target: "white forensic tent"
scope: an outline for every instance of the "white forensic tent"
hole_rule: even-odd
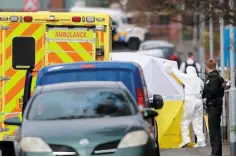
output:
[[[158,125],[158,136],[160,148],[177,148],[181,142],[181,134],[180,123],[182,115],[183,100],[184,98],[183,93],[183,87],[170,75],[166,73],[164,66],[167,63],[172,65],[177,68],[177,64],[176,61],[171,61],[154,57],[148,56],[143,54],[125,52],[115,53],[111,54],[111,61],[125,61],[138,63],[143,69],[144,74],[146,82],[148,87],[149,95],[156,94],[162,95],[165,104],[161,110],[158,110],[158,115],[156,118]],[[183,95],[181,96],[173,97],[173,95]]]
[[[122,53],[112,53],[111,56],[111,60],[114,61],[125,61],[134,62],[140,65],[143,69],[144,74],[148,89],[149,95],[156,94],[162,95],[165,100],[165,97],[170,97],[174,95],[182,95],[183,93],[183,87],[178,83],[177,83],[175,79],[165,72],[164,66],[165,62],[168,62],[177,68],[177,64],[176,62],[158,58],[145,55],[142,54],[125,52],[126,53],[120,52]]]

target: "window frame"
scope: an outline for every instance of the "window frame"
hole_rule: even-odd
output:
[[[36,63],[36,41],[34,37],[27,36],[23,37],[25,36],[17,36],[13,38],[12,41],[12,62],[11,60],[12,64],[12,68],[15,70],[27,70],[30,66],[34,66]],[[15,57],[14,56],[18,54],[15,54],[19,51],[17,50],[17,52],[13,50],[15,49],[17,49],[19,48],[15,48],[14,43],[16,42],[15,40],[19,39],[23,40],[21,39],[25,39],[27,38],[31,38],[29,39],[34,41],[31,43],[34,43],[33,47],[34,49],[34,53],[32,54],[34,58],[33,61],[34,65],[17,65],[17,62]]]

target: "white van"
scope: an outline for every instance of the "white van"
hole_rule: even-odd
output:
[[[70,12],[81,12],[92,13],[90,12],[99,13],[107,13],[111,16],[113,23],[113,41],[116,42],[127,44],[130,49],[132,50],[136,50],[139,48],[140,44],[140,43],[144,41],[148,35],[148,30],[144,28],[143,28],[128,24],[127,21],[127,15],[121,10],[117,9],[117,10],[107,8],[83,7],[75,6],[70,9]]]

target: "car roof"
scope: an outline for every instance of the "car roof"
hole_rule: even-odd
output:
[[[163,50],[159,49],[154,49],[156,50],[151,49],[150,50],[146,50],[138,51],[138,53],[145,53],[143,54],[148,53],[153,53],[158,52],[159,53],[163,53]]]
[[[167,41],[161,40],[147,40],[149,41],[145,41],[140,45],[144,46],[142,45],[152,45],[153,44],[163,46],[167,46],[174,47],[174,44],[171,43]]]
[[[78,89],[95,88],[118,89],[118,88],[120,89],[127,90],[126,86],[121,82],[115,81],[83,81],[79,82],[74,82],[58,83],[47,85],[39,86],[36,88],[35,93],[39,93],[46,92],[54,91],[69,90]]]
[[[141,50],[137,52],[140,54],[142,54],[150,56],[160,57],[164,57],[164,54],[162,50],[158,49],[151,49],[149,50]]]
[[[93,62],[78,62],[62,64],[58,64],[42,67],[39,73],[44,72],[42,73],[46,73],[52,71],[54,72],[59,71],[67,70],[80,69],[80,66],[88,64],[89,65],[94,64],[96,66],[102,66],[104,68],[108,68],[106,69],[113,68],[122,68],[126,69],[135,70],[139,67],[138,66],[137,64],[133,62],[119,61],[97,61]]]

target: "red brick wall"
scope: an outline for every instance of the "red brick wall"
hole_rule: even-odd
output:
[[[180,32],[179,31],[179,27],[180,23],[175,21],[171,21],[168,26],[169,28],[169,32],[168,30],[169,34],[169,41],[177,42],[179,39]],[[170,18],[178,20],[178,16],[180,15],[177,15]]]
[[[50,10],[55,11],[63,11],[65,6],[64,4],[64,0],[51,0],[50,3]]]

